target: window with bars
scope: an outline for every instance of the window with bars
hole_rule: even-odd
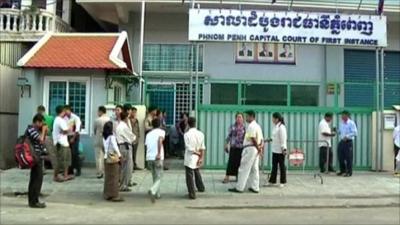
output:
[[[197,51],[195,46],[193,46],[193,53],[192,50],[192,45],[184,44],[145,44],[143,52],[143,71],[190,71],[191,66],[192,67],[192,71],[196,71],[196,57]],[[203,71],[203,45],[199,45],[199,56],[198,71]],[[193,66],[192,64],[192,58],[193,56]]]
[[[88,112],[87,104],[87,92],[88,88],[87,85],[87,81],[83,81],[65,80],[62,81],[58,80],[48,80],[45,85],[48,87],[47,93],[47,99],[49,114],[55,116],[56,116],[56,107],[59,105],[64,105],[69,104],[72,108],[74,113],[79,116],[82,122],[82,130],[85,130]]]
[[[177,83],[176,86],[176,121],[179,121],[180,117],[179,119],[181,113],[190,113],[190,111],[194,110],[195,106],[196,96],[196,86],[197,85],[193,84],[192,89],[192,99],[190,100],[190,84],[186,83]],[[199,83],[199,103],[200,105],[203,101],[203,85]],[[193,101],[192,102],[192,108],[190,108],[190,101]]]

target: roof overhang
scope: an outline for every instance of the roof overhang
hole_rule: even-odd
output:
[[[131,58],[130,48],[127,33],[124,30],[120,33],[48,33],[42,38],[18,61],[17,65],[24,68],[55,69],[95,69],[111,71],[116,71],[135,75]]]

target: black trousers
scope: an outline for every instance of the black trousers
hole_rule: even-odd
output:
[[[352,174],[353,154],[353,141],[343,141],[343,140],[339,142],[338,149],[338,155],[340,167],[340,173],[346,173],[351,175]]]
[[[28,202],[31,206],[39,202],[39,196],[41,191],[43,180],[43,163],[41,159],[39,159],[36,165],[34,165],[31,169],[30,173],[30,177],[28,189]]]
[[[328,150],[329,152],[329,156],[328,169],[329,171],[333,171],[334,170],[332,165],[333,161],[333,155],[332,148],[330,147],[320,147],[320,155],[319,159],[320,171],[321,173],[325,172],[327,168],[326,166],[328,154]]]
[[[79,156],[79,144],[80,138],[78,135],[75,139],[75,140],[72,144],[70,141],[71,157],[71,165],[69,169],[69,173],[72,174],[74,174],[74,168],[78,174],[79,173],[81,172],[81,160]],[[68,136],[69,140],[73,137],[72,136]]]
[[[196,169],[192,169],[186,166],[185,165],[186,180],[187,188],[189,193],[189,197],[196,197],[195,184],[197,189],[200,192],[204,192],[205,190],[205,189],[200,172],[198,168]]]
[[[273,153],[272,156],[272,168],[271,175],[269,181],[269,183],[271,183],[275,184],[277,179],[277,175],[278,167],[279,165],[280,175],[280,182],[281,184],[285,184],[287,182],[286,177],[286,176],[285,155],[281,153]]]
[[[396,157],[400,149],[400,148],[395,145],[394,146],[394,168],[396,171]]]
[[[135,168],[139,167],[137,165],[136,159],[138,146],[138,142],[137,144],[133,144],[132,147],[132,155],[133,163],[133,167]]]

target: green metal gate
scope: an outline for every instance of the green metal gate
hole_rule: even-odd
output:
[[[236,112],[250,109],[255,110],[258,123],[262,126],[265,137],[270,137],[272,130],[272,122],[271,120],[273,112],[281,112],[284,117],[288,132],[288,140],[318,140],[318,126],[325,113],[330,111],[335,113],[334,117],[333,126],[338,127],[340,119],[340,114],[341,110],[337,108],[309,107],[278,107],[248,106],[212,105],[201,105],[199,108],[199,127],[205,134],[207,151],[206,152],[205,167],[212,169],[224,169],[228,160],[228,156],[224,151],[224,142],[228,131],[228,127],[233,123]],[[371,168],[372,134],[371,129],[372,113],[370,109],[354,108],[345,108],[352,113],[352,119],[356,122],[359,133],[356,139],[354,149],[354,169],[366,170]],[[306,168],[313,169],[318,167],[319,155],[319,151],[317,143],[288,143],[289,150],[296,148],[306,149]],[[270,168],[271,164],[271,158],[270,143],[266,146],[263,163],[264,168]],[[337,166],[337,147],[338,139],[336,136],[333,140],[334,165]],[[290,167],[288,169],[297,169]]]

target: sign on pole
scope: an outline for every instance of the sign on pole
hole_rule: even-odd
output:
[[[272,11],[238,10],[203,9],[190,9],[189,14],[189,41],[251,42],[291,43],[300,44],[342,45],[353,46],[376,47],[383,47],[387,46],[387,25],[385,16],[368,15],[357,15],[326,13],[307,13]]]

